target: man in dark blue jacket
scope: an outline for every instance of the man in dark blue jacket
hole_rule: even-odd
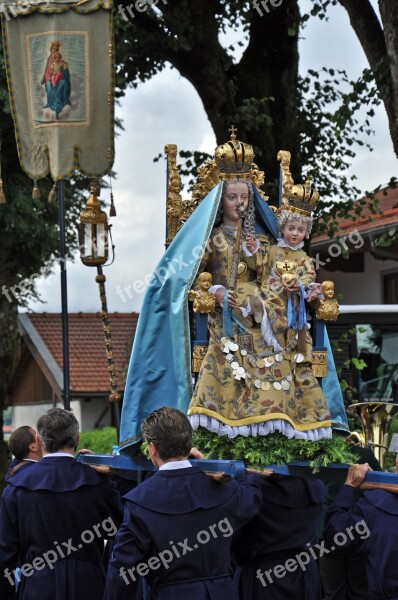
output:
[[[29,426],[25,425],[18,428],[12,433],[8,441],[8,446],[10,451],[14,458],[10,462],[6,476],[6,480],[16,474],[31,466],[41,459],[42,455],[42,450],[36,437],[36,431]]]
[[[338,548],[339,552],[350,554],[363,553],[366,558],[369,600],[398,600],[398,573],[396,567],[398,552],[398,538],[397,534],[398,520],[398,495],[382,489],[365,491],[358,501],[355,490],[363,483],[366,473],[370,470],[370,466],[366,463],[352,465],[348,472],[346,482],[339,491],[327,513],[325,523],[325,536],[326,545],[330,548]]]
[[[124,522],[116,538],[106,583],[105,600],[122,600],[135,599],[140,578],[145,576],[151,587],[151,600],[238,600],[230,565],[230,548],[233,534],[256,514],[260,507],[262,496],[257,486],[243,486],[234,481],[223,483],[214,481],[200,469],[192,466],[188,460],[192,444],[192,428],[186,416],[178,410],[164,407],[151,413],[143,423],[142,430],[152,461],[159,469],[155,475],[124,496],[125,502]]]
[[[237,577],[241,600],[295,600],[320,600],[321,596],[320,582],[317,561],[320,522],[323,510],[323,504],[328,492],[326,487],[320,480],[293,476],[273,476],[259,479],[259,475],[249,475],[248,481],[258,480],[264,497],[260,512],[236,534],[233,543],[233,556],[240,567]]]
[[[19,600],[101,600],[103,594],[105,575],[102,559],[105,538],[115,535],[122,513],[119,495],[114,485],[105,477],[89,467],[75,461],[74,453],[79,437],[79,425],[73,414],[60,408],[56,408],[49,411],[39,419],[37,426],[38,438],[44,455],[41,460],[17,476],[11,477],[3,494],[0,507],[0,600],[9,600],[17,598],[15,580],[19,581],[18,596]]]

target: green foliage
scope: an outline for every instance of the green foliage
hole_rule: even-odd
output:
[[[141,445],[140,448],[139,455],[143,456],[149,460],[150,460],[149,450],[148,447],[148,443],[144,440]]]
[[[112,427],[105,427],[103,428],[85,432],[81,432],[78,450],[85,448],[91,450],[97,454],[111,454],[113,445],[117,445],[117,436],[116,429]]]
[[[367,141],[373,133],[370,120],[374,114],[374,108],[380,104],[380,97],[370,69],[365,69],[358,81],[349,80],[346,71],[324,68],[319,71],[310,70],[307,75],[300,80],[299,87],[301,91],[300,106],[300,121],[301,149],[304,170],[308,170],[315,180],[322,199],[317,209],[316,217],[322,215],[322,220],[317,222],[317,231],[325,232],[332,238],[338,231],[337,218],[352,218],[353,223],[362,212],[365,206],[370,210],[371,214],[377,214],[377,202],[373,194],[362,191],[357,187],[355,175],[348,175],[348,170],[355,155],[355,147],[366,146],[370,152],[372,147]],[[357,114],[366,106],[366,117]],[[360,196],[367,196],[366,200],[355,202]],[[335,203],[336,197],[345,202]]]
[[[312,4],[310,12],[303,15],[304,22],[308,20],[310,16],[317,17],[322,20],[328,20],[327,13],[327,8],[331,5],[333,6],[337,4],[338,0],[312,0]]]
[[[193,434],[193,444],[208,458],[240,460],[244,461],[247,467],[260,468],[273,464],[282,465],[294,461],[309,461],[309,465],[314,473],[318,471],[320,467],[324,467],[333,463],[350,463],[355,462],[355,456],[350,452],[349,448],[343,438],[339,436],[314,442],[302,440],[290,439],[278,433],[268,436],[249,437],[239,436],[232,439],[227,436],[219,436],[199,427]]]

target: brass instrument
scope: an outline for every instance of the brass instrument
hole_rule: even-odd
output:
[[[398,413],[398,404],[387,402],[360,402],[349,406],[350,412],[358,416],[362,424],[364,432],[366,445],[370,447],[383,468],[384,468],[384,457],[385,453],[388,449],[387,444],[388,431],[392,420]]]

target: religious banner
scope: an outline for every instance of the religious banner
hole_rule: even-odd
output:
[[[89,176],[101,176],[111,169],[114,157],[114,89],[113,62],[112,0],[36,0],[28,3],[16,3],[10,0],[5,0],[1,6],[5,55],[9,89],[21,166],[32,179],[40,179],[49,173],[54,180],[66,178],[76,169]]]

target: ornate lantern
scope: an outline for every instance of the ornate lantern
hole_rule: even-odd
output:
[[[80,257],[83,263],[87,266],[99,266],[105,264],[108,258],[108,226],[106,213],[101,210],[101,204],[98,198],[99,189],[96,183],[92,183],[91,192],[84,211],[80,214],[79,233]]]

